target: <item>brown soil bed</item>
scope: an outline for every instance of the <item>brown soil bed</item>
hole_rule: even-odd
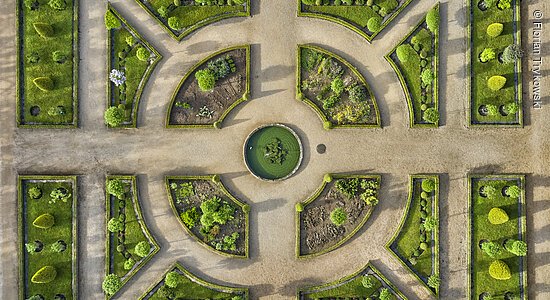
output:
[[[242,48],[228,51],[215,56],[197,68],[187,77],[177,93],[172,105],[169,122],[169,125],[205,125],[212,124],[220,119],[221,116],[233,103],[241,98],[246,90],[246,49]],[[233,59],[236,66],[236,71],[217,81],[213,90],[208,92],[201,91],[195,78],[196,71],[205,69],[208,63],[226,55],[230,55]],[[205,106],[214,113],[209,117],[205,117],[197,116],[200,109]],[[190,104],[191,108],[184,108],[176,106],[177,102]]]
[[[188,200],[181,203],[176,202],[176,198],[175,191],[170,188],[172,199],[178,212],[178,217],[186,210],[196,207],[197,212],[201,212],[200,206],[203,201],[209,199],[214,196],[217,196],[231,205],[235,211],[233,215],[234,219],[229,221],[223,225],[219,225],[220,230],[215,239],[209,242],[206,241],[204,235],[200,234],[201,223],[197,220],[197,225],[193,228],[189,228],[184,224],[196,237],[215,249],[214,243],[222,241],[224,236],[230,236],[233,232],[238,232],[239,236],[236,242],[237,247],[235,251],[227,250],[219,250],[225,253],[242,256],[246,255],[245,245],[246,237],[246,222],[245,215],[240,206],[235,203],[214,183],[209,180],[170,180],[170,183],[176,183],[179,185],[185,182],[191,182],[194,189],[195,195],[187,198]]]
[[[350,198],[337,190],[333,182],[327,184],[325,188],[318,198],[304,207],[304,211],[300,214],[300,254],[305,255],[317,253],[334,246],[352,232],[362,221],[369,213],[372,207],[367,205],[360,197],[359,193]],[[330,214],[336,207],[341,207],[345,210],[348,220],[341,226],[337,226],[332,223],[330,219]]]

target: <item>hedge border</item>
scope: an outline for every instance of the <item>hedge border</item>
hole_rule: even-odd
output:
[[[426,22],[426,16],[424,16],[418,24],[387,54],[384,57],[394,70],[398,77],[406,98],[409,112],[409,126],[412,128],[438,128],[440,125],[440,120],[435,123],[415,123],[415,113],[413,105],[414,101],[413,100],[407,83],[401,70],[396,63],[391,57],[396,51],[399,46],[400,46]],[[439,112],[439,83],[438,79],[439,73],[439,30],[435,33],[431,33],[435,36],[434,45],[435,50],[434,57],[434,64],[433,62],[434,70],[433,97],[435,108]],[[439,9],[440,5],[440,1],[430,9],[437,8],[439,14],[441,14]]]
[[[358,71],[358,69],[342,57],[330,51],[315,45],[309,44],[298,44],[296,57],[297,61],[296,82],[296,99],[307,104],[309,106],[316,112],[323,123],[327,122],[331,123],[331,128],[382,128],[381,121],[380,112],[378,107],[376,98],[364,76]],[[376,122],[376,124],[332,124],[322,110],[312,101],[304,96],[301,90],[301,83],[302,79],[301,72],[301,49],[310,49],[324,54],[336,59],[350,69],[351,72],[355,74],[366,88],[368,92],[369,96],[373,103]]]
[[[318,291],[327,289],[331,289],[344,283],[356,277],[365,272],[368,272],[369,269],[373,271],[392,291],[404,300],[408,299],[404,294],[375,267],[370,260],[364,267],[357,271],[353,273],[342,278],[336,280],[332,282],[319,285],[315,286],[304,287],[302,288],[298,287],[296,297],[297,300],[301,300],[301,293],[310,293]]]
[[[139,105],[143,91],[148,82],[152,72],[153,72],[157,65],[163,57],[137,30],[129,24],[125,18],[118,12],[110,2],[107,2],[107,6],[106,10],[111,12],[120,20],[123,25],[120,27],[125,27],[131,34],[139,39],[142,45],[146,47],[149,51],[154,53],[155,59],[150,63],[141,79],[140,84],[135,94],[131,111],[132,121],[131,123],[124,123],[116,127],[106,126],[110,128],[137,128],[137,121],[139,110]],[[120,30],[118,29],[107,29],[107,85],[106,109],[111,107],[113,95],[112,94],[112,84],[109,78],[109,74],[112,69],[113,54],[112,35],[113,30]]]
[[[467,180],[468,192],[468,228],[467,232],[468,244],[468,253],[467,257],[468,269],[467,299],[477,300],[476,295],[472,295],[473,281],[474,277],[472,276],[473,264],[473,255],[472,246],[476,243],[472,243],[473,234],[472,217],[473,210],[472,187],[472,181],[475,179],[484,179],[501,180],[514,179],[519,181],[522,188],[522,192],[520,198],[518,201],[521,206],[521,216],[517,217],[521,223],[520,234],[527,243],[527,223],[525,191],[526,186],[525,183],[525,175],[521,174],[468,174]],[[523,269],[519,270],[520,274],[520,278],[523,278],[523,286],[524,292],[522,300],[528,300],[528,256],[526,256],[522,258],[521,257]]]
[[[233,46],[219,50],[211,54],[194,65],[183,77],[174,91],[171,98],[169,107],[166,115],[165,124],[165,128],[196,128],[217,129],[221,129],[223,121],[232,110],[240,104],[249,100],[250,94],[250,83],[251,53],[251,48],[250,44],[239,45]],[[240,49],[244,49],[246,52],[246,82],[245,91],[242,97],[234,101],[221,115],[219,119],[212,124],[188,124],[170,125],[170,118],[172,109],[175,104],[176,98],[185,81],[199,68],[210,60],[217,56],[227,52]],[[216,122],[221,125],[216,127]]]
[[[240,207],[243,212],[245,219],[245,237],[244,241],[245,245],[245,254],[243,255],[230,254],[216,249],[203,241],[190,230],[183,222],[174,204],[175,200],[172,198],[169,180],[186,180],[191,181],[204,180],[213,182],[214,178],[219,177],[217,173],[212,175],[194,176],[165,176],[165,186],[168,194],[168,198],[171,208],[179,223],[192,238],[207,249],[225,257],[245,259],[249,259],[249,216],[250,212],[245,212],[244,207],[249,205],[240,201],[229,192],[221,180],[217,183],[215,183],[226,196],[238,206]]]
[[[40,180],[45,181],[60,180],[70,182],[73,188],[72,201],[73,201],[72,212],[73,217],[72,220],[72,272],[72,299],[78,299],[78,275],[79,271],[78,260],[78,249],[79,251],[78,241],[78,180],[77,176],[71,175],[63,176],[65,175],[19,175],[17,183],[18,197],[18,237],[19,263],[18,300],[25,300],[26,283],[25,276],[24,233],[23,214],[24,200],[23,181],[32,180]]]
[[[523,59],[521,59],[515,63],[515,87],[517,88],[515,100],[519,106],[517,124],[495,123],[474,123],[472,119],[472,108],[474,100],[473,93],[474,80],[473,71],[473,60],[476,56],[471,54],[474,50],[473,45],[473,35],[472,30],[473,13],[472,9],[476,9],[472,4],[472,0],[464,0],[466,1],[465,5],[468,10],[467,13],[467,21],[468,26],[466,27],[467,35],[466,41],[468,50],[466,52],[467,66],[466,70],[468,75],[470,74],[471,79],[467,81],[468,97],[468,102],[467,125],[470,128],[524,128],[524,117],[523,98],[522,65]],[[521,1],[514,0],[514,11],[515,19],[511,21],[515,23],[514,42],[521,46],[522,45],[521,8]]]
[[[377,32],[371,35],[369,35],[362,30],[358,27],[351,23],[340,18],[335,17],[330,15],[323,14],[315,12],[305,12],[303,8],[301,0],[297,0],[298,3],[297,14],[298,17],[304,17],[315,18],[324,20],[336,23],[349,29],[353,31],[358,34],[364,38],[371,44],[374,39],[379,34],[414,0],[406,0],[386,21],[382,23],[381,29]]]
[[[149,299],[149,295],[165,278],[168,273],[176,269],[184,273],[184,277],[185,276],[192,281],[197,284],[202,285],[207,288],[218,291],[228,293],[242,292],[245,300],[249,300],[249,288],[241,288],[237,287],[223,286],[216,284],[208,282],[200,278],[189,271],[180,263],[176,261],[175,263],[171,265],[167,271],[163,273],[163,275],[160,280],[159,280],[154,283],[149,288],[138,300],[144,300]]]
[[[24,84],[24,80],[21,80],[24,75],[24,69],[22,66],[23,44],[21,31],[24,30],[23,17],[24,13],[23,0],[17,0],[16,5],[16,29],[17,33],[16,44],[17,49],[16,62],[17,65],[16,70],[16,121],[18,128],[37,128],[56,129],[79,128],[79,106],[78,93],[79,69],[79,61],[80,63],[79,52],[79,0],[72,0],[73,6],[73,40],[72,38],[73,46],[73,61],[73,80],[72,84],[73,92],[73,120],[71,124],[62,125],[60,124],[23,124],[21,106],[24,106],[24,102],[21,96],[24,89],[21,85]]]
[[[138,266],[126,274],[124,280],[122,280],[121,288],[144,266],[160,251],[160,246],[153,236],[150,232],[142,213],[141,206],[139,202],[139,192],[137,186],[137,175],[107,175],[105,185],[112,179],[130,180],[132,185],[132,195],[131,200],[133,204],[135,212],[137,211],[137,220],[149,243],[154,245],[155,249],[139,262]],[[107,224],[111,217],[110,210],[111,206],[110,199],[111,201],[111,196],[105,188],[106,203],[105,226],[106,237],[105,248],[105,276],[109,275],[110,259],[110,239],[109,237],[110,233],[107,229]],[[118,294],[118,290],[116,294],[110,295],[105,295],[105,299],[110,299]]]
[[[147,12],[172,38],[179,42],[183,39],[201,28],[225,19],[231,18],[242,17],[251,17],[251,0],[246,0],[246,10],[241,12],[226,13],[214,16],[203,20],[199,22],[194,25],[189,27],[177,35],[165,24],[158,18],[156,14],[152,11],[140,0],[135,0],[139,6]]]
[[[432,202],[432,217],[436,217],[439,221],[439,211],[440,179],[438,174],[419,174],[415,175],[409,175],[409,190],[408,197],[403,216],[400,221],[398,229],[394,233],[391,239],[385,245],[386,250],[406,269],[410,271],[419,282],[429,290],[432,295],[439,299],[439,288],[434,292],[431,287],[428,286],[413,269],[408,266],[391,247],[397,240],[410,214],[410,207],[413,200],[414,188],[414,179],[432,179],[435,181],[436,185]],[[440,224],[437,229],[433,234],[434,246],[434,251],[432,259],[432,268],[438,276],[440,273],[440,267],[439,238]]]
[[[295,210],[296,242],[295,254],[298,259],[306,259],[316,257],[330,252],[340,247],[344,244],[361,230],[370,218],[371,215],[375,207],[371,207],[360,223],[353,230],[334,245],[318,252],[302,255],[300,250],[301,250],[300,244],[301,238],[301,220],[300,215],[302,213]],[[332,181],[339,179],[348,179],[352,178],[369,179],[376,179],[381,186],[382,175],[372,174],[325,174],[332,176]],[[328,184],[324,179],[321,185],[306,201],[302,202],[304,209],[309,204],[315,201],[325,189]]]

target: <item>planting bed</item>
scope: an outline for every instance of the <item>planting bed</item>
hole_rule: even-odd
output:
[[[297,246],[296,253],[298,257],[309,257],[327,253],[339,247],[356,234],[367,221],[378,201],[378,192],[381,177],[376,175],[333,175],[327,174],[321,187],[307,201],[296,205]],[[343,216],[338,219],[335,215]]]
[[[438,87],[439,37],[439,4],[437,4],[419,24],[385,57],[397,74],[404,91],[409,110],[410,127],[437,127],[439,123]],[[429,15],[430,23],[429,27],[427,20]]]
[[[309,45],[299,45],[297,56],[297,98],[308,104],[317,112],[324,123],[324,128],[328,130],[334,127],[380,127],[380,118],[376,100],[365,79],[352,65],[341,57],[317,46]]]
[[[250,45],[227,48],[217,52],[198,63],[184,76],[173,95],[167,117],[166,123],[168,128],[180,127],[201,128],[221,128],[223,120],[232,109],[242,102],[248,100],[250,87]],[[197,77],[204,79],[204,83],[200,82]]]
[[[107,226],[106,251],[106,275],[115,274],[121,281],[120,288],[131,279],[161,248],[150,233],[143,218],[139,201],[137,186],[137,181],[136,176],[114,175],[112,176],[107,176],[106,185],[106,222]],[[144,253],[136,250],[136,245],[146,242],[145,250],[150,249]],[[116,223],[117,219],[121,224],[117,226],[111,223]],[[108,295],[107,298],[109,298],[114,295]],[[113,191],[116,195],[112,195]]]
[[[439,205],[438,201],[439,197],[439,179],[437,175],[411,175],[410,180],[409,195],[405,212],[398,229],[395,234],[385,247],[408,269],[436,296],[438,296],[438,287],[439,283],[434,284],[439,276]],[[431,280],[428,279],[433,276]]]
[[[526,225],[524,181],[524,175],[469,175],[469,226],[470,244],[469,267],[469,299],[481,299],[485,296],[492,296],[498,299],[527,299],[527,256],[526,233]]]
[[[107,10],[107,15],[117,20],[120,25],[115,28],[107,29],[108,50],[107,69],[109,79],[107,86],[107,108],[120,106],[124,111],[124,117],[118,125],[114,124],[108,124],[115,127],[137,127],[137,119],[139,108],[139,102],[145,86],[152,72],[162,57],[158,51],[151,46],[109,3]],[[120,76],[124,76],[125,80],[120,80]]]
[[[329,0],[298,0],[298,16],[318,18],[337,23],[354,31],[366,39],[370,42],[408,5],[414,0],[357,0],[353,1]]]
[[[297,291],[297,298],[300,300],[315,300],[320,299],[324,300],[341,299],[382,299],[403,300],[407,299],[388,279],[369,262],[364,268],[353,274],[345,277],[334,282],[316,286],[300,289]]]
[[[78,0],[67,0],[63,3],[49,5],[49,1],[29,1],[17,0],[17,25],[18,33],[17,44],[18,58],[17,69],[17,124],[21,127],[77,127],[78,121]]]
[[[207,1],[187,0],[156,0],[154,1],[140,0],[135,1],[145,10],[176,40],[180,40],[189,35],[200,28],[221,20],[229,18],[250,16],[250,0],[223,0],[207,5]]]
[[[26,299],[36,295],[49,299],[64,296],[64,299],[78,299],[77,224],[77,178],[72,176],[20,176],[18,183],[19,213],[19,246],[20,256],[19,299]]]
[[[249,213],[250,207],[233,197],[222,184],[218,175],[213,176],[167,176],[166,181],[166,187],[170,198],[169,200],[174,213],[182,225],[191,236],[209,249],[226,256],[248,258],[249,222]]]
[[[514,0],[497,0],[492,7],[486,7],[487,0],[468,0],[470,20],[469,40],[470,46],[470,72],[471,80],[469,124],[477,127],[478,125],[523,127],[522,86],[520,51],[507,49],[511,45],[517,45],[521,48],[521,31],[520,10],[521,2]],[[501,3],[509,3],[509,6],[501,6]]]
[[[181,264],[175,263],[164,275],[162,279],[151,287],[146,293],[139,298],[139,300],[153,300],[176,299],[212,299],[235,300],[249,300],[249,294],[248,289],[222,286],[210,283],[197,277],[193,274],[185,269]]]

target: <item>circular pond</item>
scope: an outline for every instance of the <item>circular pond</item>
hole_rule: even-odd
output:
[[[245,163],[249,171],[257,178],[268,181],[274,181],[283,180],[293,175],[298,169],[302,160],[302,144],[297,134],[290,128],[281,124],[270,124],[259,127],[248,136],[244,146],[244,157]]]

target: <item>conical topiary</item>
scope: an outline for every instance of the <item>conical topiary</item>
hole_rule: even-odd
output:
[[[508,265],[504,262],[500,260],[494,260],[489,267],[489,273],[492,278],[499,280],[507,280],[511,278],[511,272]]]
[[[499,208],[492,208],[489,213],[488,216],[489,222],[494,225],[497,225],[505,223],[509,220],[509,216],[508,215],[503,209]]]

